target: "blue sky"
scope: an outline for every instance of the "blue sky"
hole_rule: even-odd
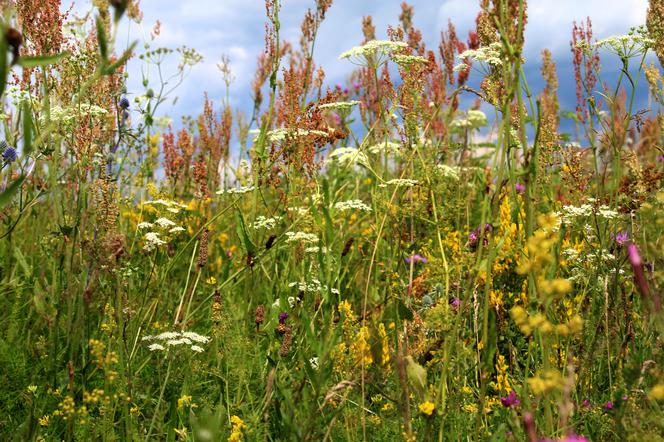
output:
[[[167,105],[162,110],[177,120],[182,115],[199,113],[205,91],[217,102],[224,94],[224,85],[216,65],[224,53],[230,57],[235,81],[231,88],[231,100],[234,105],[247,109],[250,102],[250,84],[258,55],[262,50],[264,42],[264,3],[258,0],[142,0],[143,23],[125,23],[118,42],[120,47],[133,39],[149,38],[149,33],[156,20],[161,21],[161,34],[151,45],[175,48],[184,45],[195,48],[205,57],[204,62],[194,68],[177,92],[179,99],[175,106]],[[569,43],[573,21],[591,17],[595,35],[598,39],[627,33],[630,27],[644,24],[648,0],[530,0],[525,53],[528,71],[535,92],[539,91],[539,54],[544,47],[551,50],[558,65],[563,93],[561,99],[564,108],[571,109],[575,103]],[[361,20],[364,15],[373,15],[378,38],[385,38],[387,25],[398,23],[401,0],[335,0],[319,32],[315,57],[318,64],[324,67],[329,85],[344,82],[353,67],[348,61],[338,59],[337,55],[362,41]],[[473,28],[479,0],[411,0],[415,8],[414,25],[421,30],[429,47],[436,48],[442,31],[450,18],[462,37]],[[282,37],[295,43],[299,42],[299,26],[306,9],[314,7],[314,0],[284,0],[281,9]],[[142,94],[138,72],[132,71],[141,67],[135,60],[130,66],[130,93]],[[620,62],[608,55],[602,61],[608,72]],[[90,2],[77,0],[77,10],[88,9]],[[174,54],[165,71],[176,67],[178,56]]]

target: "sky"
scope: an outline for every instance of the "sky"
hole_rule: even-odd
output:
[[[204,56],[204,61],[193,69],[176,92],[178,99],[176,105],[167,104],[162,110],[177,121],[181,115],[196,115],[201,111],[204,91],[217,103],[225,94],[224,83],[216,65],[224,54],[229,57],[235,80],[231,87],[230,98],[233,105],[248,110],[251,105],[250,85],[258,56],[264,48],[265,7],[262,0],[141,0],[142,24],[124,22],[119,34],[117,51],[134,39],[139,39],[139,50],[157,19],[161,24],[161,34],[151,44],[153,48],[160,47],[176,48],[185,45],[194,48]],[[561,79],[561,102],[563,108],[572,109],[575,104],[573,77],[569,44],[573,22],[591,17],[595,36],[599,39],[627,33],[631,27],[644,24],[648,0],[529,0],[525,50],[526,68],[536,93],[542,85],[539,79],[540,53],[545,47],[552,51]],[[369,15],[373,17],[378,39],[385,39],[388,24],[397,25],[401,0],[335,0],[321,27],[316,44],[315,61],[325,69],[327,84],[344,83],[354,67],[346,60],[339,60],[338,55],[362,41],[361,22],[363,16]],[[437,48],[441,31],[447,28],[448,19],[453,21],[459,36],[465,36],[474,26],[479,0],[411,0],[414,10],[414,26],[420,29],[429,48]],[[307,9],[315,7],[315,0],[283,0],[280,15],[283,38],[297,44],[301,20]],[[140,62],[135,59],[129,66],[129,94],[144,94],[138,73]],[[173,72],[179,60],[177,54],[173,54],[163,70]],[[89,9],[90,1],[77,0],[76,11]],[[617,59],[603,59],[603,65],[616,68],[620,65]]]

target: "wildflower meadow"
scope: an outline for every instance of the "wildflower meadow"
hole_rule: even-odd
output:
[[[664,314],[662,307],[664,273],[664,0],[651,0],[639,27],[626,27],[623,34],[597,39],[590,16],[569,23],[565,52],[574,70],[563,78],[548,47],[537,48],[538,57],[524,57],[530,6],[526,0],[467,0],[478,12],[468,36],[456,30],[453,16],[444,30],[416,28],[417,9],[404,2],[388,28],[379,30],[369,14],[349,24],[362,30],[363,39],[335,56],[336,69],[345,69],[345,82],[331,83],[315,57],[321,27],[336,5],[332,0],[309,0],[296,40],[286,40],[280,18],[292,5],[290,1],[261,0],[265,24],[257,32],[264,48],[255,55],[245,107],[228,99],[236,75],[230,57],[222,57],[214,80],[224,85],[226,96],[209,96],[205,84],[197,85],[200,105],[196,113],[173,120],[165,110],[177,105],[179,87],[204,57],[194,47],[160,47],[161,23],[147,24],[144,39],[126,40],[120,30],[143,19],[139,0],[84,1],[84,15],[59,0],[0,0],[0,440],[33,441],[664,441]],[[562,105],[561,94],[575,96],[572,106]]]

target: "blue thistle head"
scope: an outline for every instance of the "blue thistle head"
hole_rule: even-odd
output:
[[[130,105],[129,100],[125,97],[123,97],[119,102],[119,107],[122,109],[128,109]]]
[[[9,146],[3,151],[2,156],[3,160],[7,163],[11,163],[15,161],[17,158],[17,153],[15,148]]]

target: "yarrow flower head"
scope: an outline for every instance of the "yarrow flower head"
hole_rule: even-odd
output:
[[[158,335],[148,335],[143,337],[141,341],[149,342],[148,348],[151,352],[168,350],[168,348],[180,346],[184,345],[189,346],[190,350],[197,353],[201,353],[205,350],[201,345],[209,342],[210,338],[191,331],[171,331],[167,332],[164,332]]]

